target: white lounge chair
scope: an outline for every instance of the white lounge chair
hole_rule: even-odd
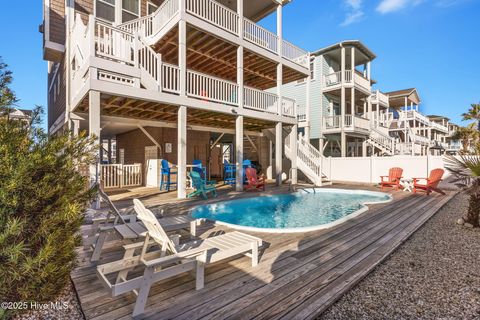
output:
[[[133,242],[144,237],[147,231],[145,227],[137,218],[136,214],[122,214],[100,187],[99,189],[99,195],[107,204],[109,208],[109,212],[105,218],[99,218],[93,219],[93,224],[87,236],[84,240],[84,249],[91,247],[93,251],[90,261],[94,262],[99,260],[106,240],[120,239]],[[188,215],[182,215],[178,216],[164,217],[157,220],[167,232],[174,232],[183,229],[190,230],[191,236],[196,236],[196,227],[199,221]]]
[[[113,297],[131,291],[138,295],[133,312],[134,317],[143,314],[150,288],[154,283],[189,271],[195,271],[196,283],[196,290],[202,289],[204,285],[204,270],[205,264],[212,263],[238,255],[246,255],[252,258],[252,266],[258,265],[258,248],[263,244],[261,239],[237,231],[179,245],[173,241],[168,236],[151,211],[145,208],[139,200],[134,199],[134,207],[139,218],[144,224],[148,231],[143,242],[124,246],[125,252],[123,259],[118,261],[105,264],[97,267],[97,274],[104,284],[111,292]],[[128,279],[128,273],[139,266],[144,269],[143,275]],[[117,273],[115,284],[109,282],[109,275]],[[160,250],[149,251],[153,245],[158,245]]]

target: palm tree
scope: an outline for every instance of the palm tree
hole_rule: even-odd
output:
[[[470,121],[468,120],[473,120],[477,127],[477,129],[480,133],[480,103],[476,104],[471,104],[471,106],[468,112],[462,114],[463,120]]]
[[[478,144],[477,143],[477,141],[479,137],[479,132],[472,126],[475,124],[471,124],[466,127],[459,127],[456,131],[451,137],[452,140],[457,140],[461,142],[462,146],[462,153],[464,154],[468,154],[471,150],[470,146]]]
[[[446,169],[454,174],[456,178],[455,177],[454,183],[466,191],[470,196],[469,201],[469,205],[467,213],[464,217],[465,222],[469,223],[475,227],[480,227],[480,157],[476,156],[464,156],[466,155],[458,157],[450,156],[446,156],[445,161],[445,165]]]

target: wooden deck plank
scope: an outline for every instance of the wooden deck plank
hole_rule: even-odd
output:
[[[453,194],[444,197],[415,195],[397,192],[392,203],[375,206],[370,210],[331,229],[299,234],[250,234],[265,239],[266,245],[258,266],[252,268],[250,258],[244,257],[210,265],[206,269],[204,290],[195,291],[195,279],[190,275],[181,275],[152,286],[147,303],[145,319],[180,319],[257,318],[261,319],[280,318],[313,318],[327,307],[362,278],[436,212]],[[91,252],[79,250],[80,265],[71,275],[83,309],[87,319],[130,319],[136,297],[132,293],[113,298],[95,276],[96,265],[88,262]],[[124,254],[120,243],[105,247],[101,263],[118,259]],[[230,230],[223,227],[201,226],[199,230],[202,238]],[[151,200],[151,203],[158,203],[162,200]]]

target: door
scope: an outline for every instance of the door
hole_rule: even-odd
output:
[[[145,146],[144,179],[146,186],[158,186],[158,180],[159,174],[158,169],[159,165],[158,161],[152,161],[159,159],[159,150],[157,146]]]

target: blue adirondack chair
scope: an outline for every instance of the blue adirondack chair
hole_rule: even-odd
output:
[[[176,188],[177,183],[171,181],[171,178],[174,174],[176,177],[178,171],[171,169],[167,160],[163,159],[161,162],[161,177],[160,190],[163,190],[164,188],[168,191],[170,191],[170,186],[175,186]]]
[[[190,178],[191,176],[193,186],[195,190],[187,196],[190,198],[196,196],[200,196],[204,199],[207,199],[207,195],[208,193],[212,193],[215,198],[217,194],[215,186],[211,185],[207,185],[202,179],[199,173],[195,171],[191,171],[190,174]]]
[[[224,160],[224,184],[229,185],[235,185],[235,179],[236,181],[235,174],[236,171],[235,164],[231,164],[226,160]]]
[[[192,171],[197,172],[200,176],[204,183],[208,185],[215,185],[216,183],[216,181],[211,181],[207,180],[207,176],[206,167],[203,166],[201,160],[193,160],[193,163],[191,163],[195,166],[192,169]]]

